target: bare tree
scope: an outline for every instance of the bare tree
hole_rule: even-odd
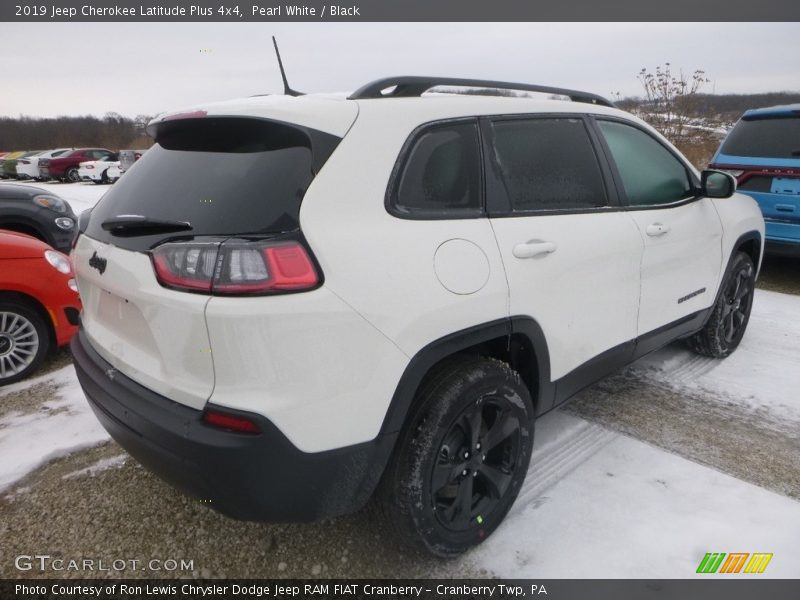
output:
[[[637,77],[644,87],[645,97],[644,117],[660,130],[673,142],[681,141],[686,135],[686,126],[696,111],[698,91],[709,81],[703,70],[697,69],[690,75],[685,75],[681,68],[675,74],[669,62],[661,66],[656,66],[654,73],[643,67]]]

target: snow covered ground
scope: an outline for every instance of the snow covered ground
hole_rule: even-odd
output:
[[[534,457],[526,483],[507,520],[488,541],[453,565],[459,573],[476,572],[504,577],[556,578],[632,577],[691,578],[706,552],[769,552],[775,555],[762,577],[800,578],[800,503],[582,419],[556,411],[537,422]],[[743,407],[755,419],[766,417],[800,427],[800,297],[758,290],[749,329],[738,351],[724,362],[699,357],[673,345],[639,361],[630,370],[637,378],[698,396],[710,403],[732,403]],[[85,403],[71,366],[0,390],[1,397],[40,383],[57,386],[55,397],[34,413],[6,412],[0,420],[0,490],[10,488],[13,483],[54,457],[104,442],[107,438]],[[92,206],[108,188],[89,184],[33,184],[50,189],[69,201],[77,213]],[[117,456],[69,476],[80,477],[120,465],[124,458]]]
[[[52,459],[69,454],[74,451],[99,444],[110,438],[98,422],[87,403],[71,365],[45,375],[0,388],[0,406],[3,402],[3,397],[25,388],[37,385],[52,384],[57,390],[52,401],[46,402],[35,412],[12,411],[3,415],[0,421],[0,491]]]
[[[800,303],[797,296],[757,289],[751,319],[745,336],[736,352],[723,361],[704,357],[691,353],[678,346],[671,346],[642,359],[634,365],[634,369],[643,376],[666,384],[677,389],[685,389],[713,396],[718,400],[736,403],[756,413],[766,413],[774,418],[796,422],[800,431]]]
[[[462,568],[479,567],[501,578],[688,578],[693,576],[705,552],[766,552],[775,554],[765,573],[756,577],[800,578],[800,503],[569,415],[557,412],[545,416],[537,425],[537,441],[530,471],[521,494],[509,516],[492,537],[465,558]]]

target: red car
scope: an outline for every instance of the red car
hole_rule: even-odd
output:
[[[80,148],[52,158],[43,158],[39,160],[39,167],[41,179],[55,179],[67,182],[77,182],[81,181],[78,171],[80,163],[85,161],[104,160],[114,156],[114,152],[106,149],[98,148]]]
[[[37,368],[50,350],[67,344],[77,331],[81,307],[70,259],[43,242],[24,234],[0,230],[0,385],[8,384],[26,377]]]

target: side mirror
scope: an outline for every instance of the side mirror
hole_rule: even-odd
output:
[[[701,175],[701,191],[702,195],[710,198],[727,198],[733,195],[736,190],[736,179],[730,174],[714,170],[704,170]]]

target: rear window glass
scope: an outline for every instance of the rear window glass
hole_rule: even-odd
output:
[[[297,229],[301,201],[313,177],[314,163],[310,138],[306,131],[285,124],[253,119],[211,118],[178,121],[161,125],[157,143],[118,180],[94,210],[87,233],[97,239],[106,239],[118,245],[131,246],[130,242],[108,235],[101,227],[102,221],[118,215],[142,215],[152,219],[189,221],[192,235],[231,235],[273,233]]]
[[[800,158],[800,116],[782,118],[769,118],[740,120],[724,141],[722,148],[722,154],[737,156],[779,158]]]

